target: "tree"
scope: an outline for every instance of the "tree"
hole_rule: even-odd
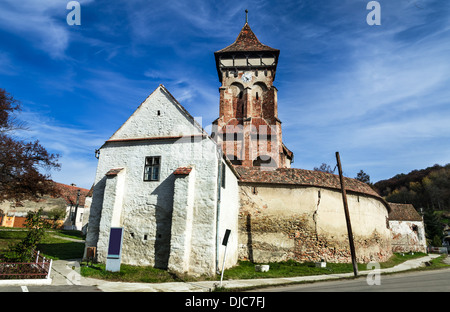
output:
[[[66,211],[65,207],[56,207],[58,208],[54,208],[48,212],[47,213],[48,217],[53,220],[53,228],[57,228],[58,225],[57,221],[59,220],[63,220],[64,219],[66,215]]]
[[[36,212],[29,211],[26,218],[25,226],[28,230],[25,238],[17,244],[9,246],[9,251],[6,256],[7,260],[10,262],[29,262],[31,258],[33,252],[36,248],[45,235],[45,231],[49,226],[48,222],[42,218],[42,213],[43,211],[42,208]]]
[[[365,183],[370,184],[370,176],[362,170],[361,169],[359,173],[358,171],[356,178],[355,176],[355,179]]]
[[[57,162],[59,155],[48,153],[44,147],[37,140],[34,142],[25,142],[14,138],[7,134],[18,129],[23,129],[23,123],[18,122],[14,115],[15,111],[20,110],[20,106],[15,99],[4,90],[0,88],[0,201],[7,200],[13,200],[36,199],[45,194],[49,194],[53,195],[56,191],[53,183],[50,179],[50,175],[41,173],[40,170],[44,169],[48,172],[51,169],[59,169],[61,165]]]
[[[11,131],[15,129],[24,129],[24,124],[18,121],[15,117],[13,113],[16,111],[20,110],[20,106],[17,100],[16,100],[8,93],[3,89],[0,88],[0,133]]]
[[[435,244],[435,241],[442,241],[443,235],[443,228],[439,217],[436,213],[436,212],[430,210],[426,210],[424,216],[424,218],[426,237]]]
[[[319,171],[329,173],[334,173],[335,169],[331,169],[331,166],[327,165],[326,163],[322,163],[320,167],[314,167],[314,171]]]

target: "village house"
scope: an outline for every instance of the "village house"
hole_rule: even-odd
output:
[[[389,203],[391,210],[389,214],[389,226],[392,233],[392,243],[393,252],[427,252],[427,247],[425,233],[425,228],[423,219],[416,210],[413,205],[409,204]]]
[[[95,248],[98,261],[108,263],[109,259],[118,259],[123,263],[139,265],[151,265],[176,272],[194,274],[213,274],[221,270],[225,252],[223,238],[228,229],[230,234],[226,249],[225,267],[234,266],[240,258],[259,262],[291,260],[304,261],[351,262],[339,177],[334,174],[291,168],[294,155],[283,142],[281,124],[278,115],[277,89],[273,84],[276,73],[279,51],[261,43],[246,22],[234,43],[215,53],[216,65],[220,84],[219,117],[214,121],[212,133],[208,134],[164,86],[160,85],[137,109],[131,116],[100,148],[86,241],[86,251]],[[357,260],[361,262],[384,261],[392,255],[391,236],[388,217],[392,207],[367,185],[357,180],[345,178],[350,215],[354,236]]]
[[[78,187],[74,184],[70,185],[54,182],[57,196],[45,195],[36,200],[24,200],[19,202],[15,201],[3,201],[0,205],[0,226],[9,227],[23,227],[28,211],[35,212],[42,208],[44,216],[51,214],[53,210],[60,210],[64,219],[56,220],[56,227],[73,230],[83,230],[87,225],[88,218],[91,199],[90,190]]]

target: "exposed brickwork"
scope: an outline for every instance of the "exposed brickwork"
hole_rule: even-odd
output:
[[[214,137],[221,143],[224,153],[239,161],[233,162],[238,165],[251,166],[267,162],[273,167],[281,167],[290,166],[290,161],[293,157],[292,153],[283,145],[281,123],[278,118],[277,103],[277,91],[273,84],[279,51],[263,44],[259,41],[247,23],[246,23],[233,44],[215,53],[219,77],[223,85],[219,88],[220,94],[219,117],[213,124]],[[233,63],[237,60],[241,60],[238,67],[221,67],[222,57]],[[250,63],[249,59],[261,61],[256,67]],[[262,61],[263,55],[269,59],[268,64]],[[226,140],[222,140],[227,134],[231,134]],[[234,132],[238,134],[233,137]]]

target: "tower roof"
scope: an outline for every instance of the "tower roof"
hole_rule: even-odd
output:
[[[261,43],[251,29],[248,23],[246,22],[239,34],[235,42],[225,48],[218,51],[215,53],[238,52],[262,51],[273,52],[279,52],[279,50],[270,47]]]

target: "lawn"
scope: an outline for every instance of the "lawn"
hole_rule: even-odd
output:
[[[224,280],[235,279],[276,278],[274,277],[289,277],[328,274],[349,273],[353,272],[353,267],[351,263],[327,263],[325,268],[317,268],[314,263],[299,263],[291,260],[283,262],[271,263],[269,272],[255,272],[255,264],[248,261],[239,261],[235,267],[225,270],[224,275]],[[221,279],[219,275],[211,277],[205,276],[195,278],[184,276],[178,276],[167,271],[146,266],[146,267],[133,266],[121,264],[121,272],[106,272],[104,264],[95,264],[93,265],[82,265],[81,272],[83,276],[109,280],[112,281],[137,282],[163,282],[186,281],[217,280]],[[380,268],[389,268],[408,260],[415,258],[426,256],[424,253],[415,253],[414,255],[410,254],[394,254],[389,261],[380,264]],[[367,270],[367,264],[358,264],[358,271]]]
[[[271,269],[267,272],[255,272],[255,264],[247,261],[240,261],[235,267],[225,270],[224,275],[224,279],[242,279],[288,277],[326,274],[349,273],[353,272],[353,268],[351,263],[342,264],[331,263],[327,263],[325,268],[317,268],[314,263],[300,263],[293,261],[288,261],[276,263],[269,263]],[[81,265],[81,273],[83,276],[114,281],[135,282],[151,283],[160,282],[213,280],[221,279],[219,275],[211,277],[205,276],[196,278],[185,276],[180,276],[164,270],[155,268],[148,266],[134,266],[122,264],[120,272],[106,272],[104,264]],[[38,249],[45,257],[53,259],[82,259],[85,243],[71,241],[64,238],[79,239],[81,240],[85,238],[77,231],[55,231],[53,230],[46,233],[44,240],[38,245]],[[18,242],[26,236],[26,230],[21,229],[17,229],[13,231],[0,228],[0,255],[8,248],[8,244]],[[411,259],[427,255],[423,253],[415,253],[414,255],[410,254],[395,254],[386,262],[380,264],[380,268],[389,268]],[[367,264],[358,264],[358,270],[362,271],[367,269]],[[438,267],[443,264],[438,260],[433,262],[432,267]]]
[[[47,232],[44,238],[37,248],[41,254],[48,258],[56,260],[63,259],[73,259],[82,258],[84,250],[84,243],[70,241],[64,238],[84,239],[80,232],[76,231],[52,230]],[[27,234],[27,230],[23,229],[8,229],[0,228],[0,255],[5,252],[10,244],[14,244],[22,240]]]

